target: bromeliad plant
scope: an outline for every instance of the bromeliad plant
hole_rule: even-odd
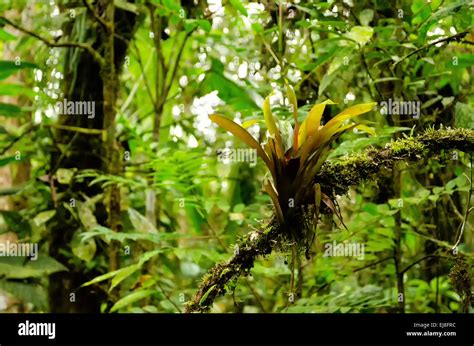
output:
[[[374,135],[373,129],[361,124],[354,123],[344,124],[347,120],[372,110],[376,103],[359,104],[346,109],[323,125],[321,124],[322,116],[326,106],[336,104],[330,100],[314,105],[304,121],[299,125],[297,102],[295,92],[291,86],[286,86],[287,95],[294,120],[293,136],[292,140],[284,139],[271,110],[269,96],[264,100],[263,107],[264,118],[269,135],[266,142],[261,146],[245,128],[256,121],[250,121],[241,126],[228,118],[215,114],[211,115],[210,119],[257,151],[258,156],[264,161],[272,176],[272,180],[266,178],[264,182],[264,189],[272,199],[280,229],[285,230],[291,234],[290,240],[301,242],[303,234],[299,231],[301,224],[298,220],[301,212],[311,207],[313,218],[317,222],[319,215],[319,209],[322,202],[340,217],[331,198],[325,194],[321,192],[321,186],[314,179],[329,154],[333,142],[345,131],[356,128]],[[287,148],[284,143],[289,143]]]

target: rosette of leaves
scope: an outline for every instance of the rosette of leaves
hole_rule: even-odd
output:
[[[294,123],[291,129],[293,139],[284,138],[271,109],[269,95],[263,102],[263,114],[268,133],[265,143],[260,143],[245,129],[259,120],[246,121],[242,126],[221,115],[214,114],[209,116],[211,120],[256,150],[258,156],[263,160],[269,171],[272,179],[265,178],[263,185],[265,190],[271,198],[274,206],[277,219],[281,230],[288,233],[290,240],[301,243],[305,235],[302,231],[308,211],[312,214],[313,226],[317,223],[321,202],[340,217],[335,205],[335,201],[321,191],[321,187],[314,178],[329,155],[332,143],[345,131],[355,128],[376,135],[372,129],[360,123],[350,122],[352,118],[372,110],[376,102],[354,105],[342,111],[323,125],[322,118],[326,106],[336,104],[330,100],[314,105],[302,123],[298,122],[297,98],[292,87],[287,85],[286,89],[291,112],[293,113]]]

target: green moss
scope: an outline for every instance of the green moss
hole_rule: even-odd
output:
[[[451,269],[449,276],[450,281],[452,286],[456,292],[461,298],[462,304],[462,311],[467,313],[471,304],[471,299],[472,295],[471,290],[471,277],[470,272],[471,267],[462,256],[457,256],[454,265]]]
[[[394,155],[412,156],[420,154],[424,151],[425,147],[420,141],[412,137],[408,137],[410,138],[400,139],[395,141],[390,145],[390,149],[391,149]]]
[[[223,269],[223,270],[220,275],[221,278],[227,274],[227,273],[231,272],[231,269],[230,268],[227,268]]]
[[[452,149],[456,149],[461,150],[466,152],[470,152],[474,151],[474,130],[470,129],[460,128],[451,129],[453,128],[442,128],[438,130],[432,129],[434,128],[429,128],[419,137],[421,142],[428,146],[432,150],[437,151],[441,149],[449,150]]]
[[[437,130],[433,128],[428,128],[421,137],[428,140],[430,139],[433,140],[440,139],[444,140],[448,138],[450,139],[463,140],[474,140],[474,130],[470,129],[462,128],[451,128],[441,128]]]

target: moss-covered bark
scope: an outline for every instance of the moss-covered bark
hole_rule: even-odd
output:
[[[374,175],[378,173],[382,168],[391,168],[394,161],[400,160],[419,161],[432,157],[437,154],[442,150],[458,150],[466,152],[474,152],[474,131],[466,129],[443,129],[435,130],[431,129],[418,136],[399,139],[389,144],[384,149],[379,149],[371,148],[361,153],[352,155],[348,158],[339,161],[327,162],[315,178],[321,185],[326,194],[333,196],[346,194],[350,186],[356,185],[365,180],[372,180],[376,178]]]
[[[326,162],[319,173],[314,178],[314,182],[320,183],[322,191],[330,197],[346,194],[351,186],[357,185],[363,181],[376,180],[378,172],[383,169],[391,169],[396,162],[401,160],[414,161],[423,161],[435,156],[443,150],[458,150],[466,152],[474,152],[474,130],[462,129],[429,129],[419,136],[400,139],[388,144],[383,149],[370,148],[362,152],[341,160]],[[275,249],[279,249],[285,241],[285,232],[280,232],[277,221],[273,218],[266,227],[257,232],[250,233],[238,246],[239,251],[227,262],[216,264],[203,278],[199,288],[191,300],[187,302],[186,312],[205,312],[210,310],[215,299],[225,293],[230,282],[237,279],[242,275],[247,275],[251,269],[257,257],[268,255]]]

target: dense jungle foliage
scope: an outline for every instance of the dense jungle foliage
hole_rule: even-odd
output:
[[[0,310],[4,312],[223,312],[436,313],[471,312],[474,208],[472,204],[474,134],[473,53],[473,4],[466,0],[325,1],[169,0],[0,0]],[[23,243],[38,253],[15,253]]]

